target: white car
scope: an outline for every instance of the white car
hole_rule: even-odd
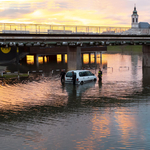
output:
[[[72,76],[74,71],[75,76],[75,80],[76,80],[75,84],[81,84],[82,85],[84,83],[91,81],[96,81],[97,79],[97,78],[93,73],[88,70],[70,70],[72,71],[68,71],[65,76],[65,83],[73,83],[73,77]]]

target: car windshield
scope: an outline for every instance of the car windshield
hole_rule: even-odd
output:
[[[89,71],[87,71],[87,75],[90,76],[94,74]]]
[[[72,72],[67,72],[66,77],[72,77]],[[74,74],[76,75],[75,71]]]
[[[79,75],[80,77],[85,76],[89,76],[94,75],[89,71],[82,71],[84,72],[79,72]]]

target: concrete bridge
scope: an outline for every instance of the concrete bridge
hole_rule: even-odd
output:
[[[111,45],[125,45],[123,44],[132,45],[143,45],[143,67],[150,67],[150,35],[125,35],[122,33],[129,29],[130,28],[121,28],[105,27],[105,29],[102,33],[102,27],[95,27],[61,26],[51,26],[47,25],[44,26],[34,25],[35,29],[33,30],[29,30],[30,28],[26,25],[16,25],[16,29],[13,29],[15,25],[13,25],[5,24],[0,26],[1,32],[0,37],[0,41],[1,53],[4,53],[1,56],[0,60],[4,59],[8,56],[10,48],[14,49],[14,53],[12,54],[15,54],[15,50],[17,53],[30,53],[34,46],[35,47],[47,47],[50,51],[54,51],[59,47],[66,47],[66,49],[68,56],[68,60],[72,61],[73,59],[77,62],[76,66],[78,66],[78,62],[80,62],[79,58],[84,48],[88,48],[89,52],[90,51],[94,48],[93,47],[99,51],[107,51],[106,46]],[[47,32],[42,32],[42,31],[46,31]]]

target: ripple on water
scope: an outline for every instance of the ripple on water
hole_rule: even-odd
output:
[[[10,110],[15,109],[19,110],[26,108],[27,106],[30,107],[35,105],[36,106],[46,105],[60,103],[60,106],[62,102],[63,104],[66,102],[65,97],[67,97],[67,94],[64,92],[63,94],[61,89],[60,88],[61,85],[53,81],[54,80],[49,80],[47,79],[46,81],[34,82],[30,82],[26,84],[21,84],[21,83],[13,85],[8,85],[0,87],[0,95],[1,99],[0,104],[0,109],[3,110]],[[57,103],[56,101],[57,98]],[[57,96],[56,94],[57,92]],[[56,85],[57,84],[57,87]]]
[[[63,149],[150,149],[150,143],[148,142],[150,138],[150,124],[148,120],[150,112],[149,106],[149,84],[145,78],[146,86],[142,80],[142,74],[141,70],[134,69],[136,65],[140,63],[137,57],[133,57],[130,55],[109,55],[108,64],[106,65],[113,67],[113,71],[105,70],[103,72],[103,78],[102,83],[97,82],[93,82],[78,86],[68,85],[62,86],[58,77],[54,76],[51,78],[44,78],[38,81],[28,82],[25,84],[18,83],[14,85],[0,86],[0,99],[1,97],[0,106],[0,140],[1,142],[0,149],[23,149]],[[129,66],[129,70],[118,70],[119,67],[126,64]],[[137,58],[135,62],[133,58]]]

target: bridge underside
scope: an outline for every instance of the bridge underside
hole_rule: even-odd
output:
[[[78,47],[80,47],[82,53],[100,51],[105,51],[107,50],[106,46],[111,45],[142,45],[143,47],[143,67],[150,67],[150,36],[148,35],[107,35],[94,35],[66,34],[0,34],[0,46],[3,47],[15,47],[17,48],[12,48],[11,54],[9,57],[6,49],[6,53],[3,53],[1,49],[0,52],[0,62],[3,62],[7,60],[12,60],[13,58],[11,57],[15,57],[16,53],[13,49],[17,49],[18,46],[20,50],[19,53],[19,57],[24,52],[29,52],[27,53],[31,54],[52,55],[69,53],[68,48],[69,47],[75,47],[77,52]]]
[[[79,47],[80,49],[80,53],[87,53],[96,52],[107,51],[107,47],[105,46],[87,46],[83,47],[75,46],[57,46],[41,47],[37,46],[33,47],[29,47],[23,46],[22,47],[18,47],[19,49],[19,59],[23,58],[24,57],[28,54],[34,55],[38,54],[39,55],[51,55],[64,54],[68,54],[68,58],[69,57],[72,59],[70,55],[74,55],[74,59],[77,59],[75,55],[78,55]],[[3,64],[15,62],[17,57],[17,47],[15,46],[11,47],[0,47],[0,64]],[[150,67],[150,45],[144,45],[142,46],[143,56],[143,67]],[[74,52],[71,51],[74,49]],[[74,53],[75,51],[76,53],[76,54]],[[78,66],[77,63],[76,65]],[[69,58],[68,59],[69,61]]]
[[[22,46],[24,47],[0,47],[0,64],[5,64],[15,62],[17,59],[18,56],[18,59],[22,59],[24,57],[28,54],[29,55],[35,55],[35,61],[36,63],[38,59],[38,55],[44,55],[42,56],[49,55],[66,54],[67,54],[68,58],[67,61],[68,59],[69,64],[75,65],[74,66],[73,68],[81,68],[76,66],[81,66],[80,62],[81,54],[82,53],[89,53],[93,52],[94,53],[96,52],[107,51],[107,47],[105,46],[95,46],[89,47],[65,46],[57,46],[41,47],[37,46],[33,47],[26,47]],[[78,60],[77,61],[77,65],[76,63],[71,63],[72,61],[73,60],[75,61],[72,62],[76,62],[75,60]],[[78,65],[79,62],[80,65]]]
[[[49,55],[63,54],[67,54],[68,52],[68,47],[76,48],[76,51],[78,46],[61,46],[59,47],[31,47],[30,50],[29,54],[34,54]],[[86,53],[87,51],[87,53],[91,52],[100,51],[107,51],[107,47],[105,46],[96,46],[98,47],[94,46],[90,46],[92,47],[80,47],[81,49],[81,53]]]

